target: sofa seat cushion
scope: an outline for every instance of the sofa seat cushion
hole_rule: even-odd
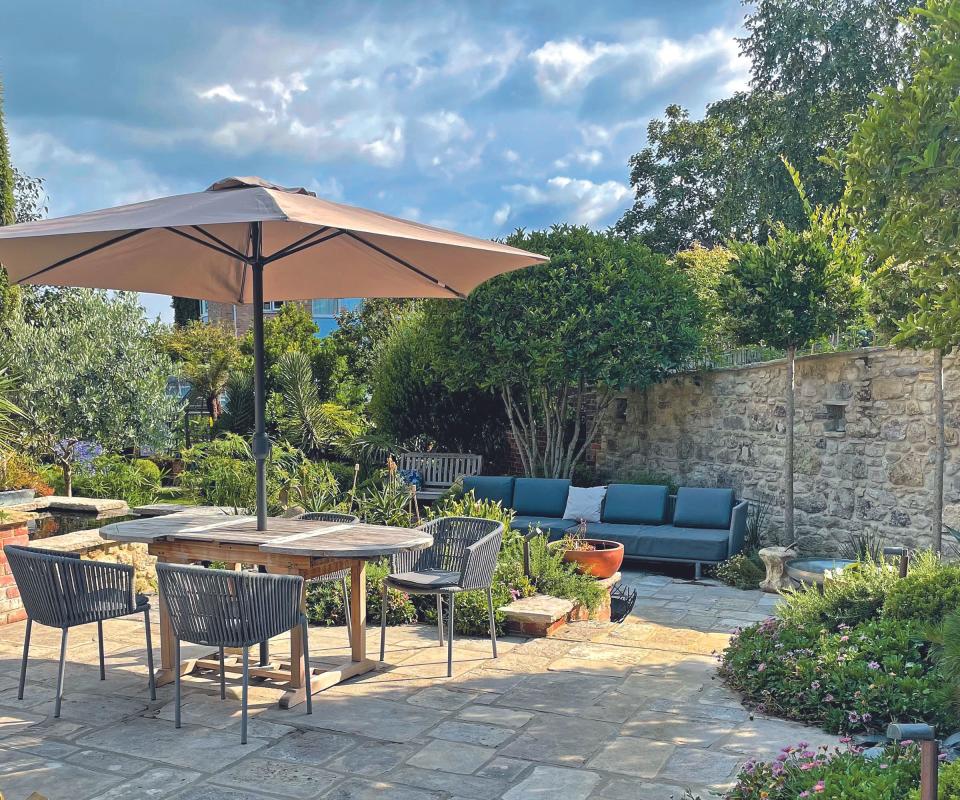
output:
[[[709,528],[729,530],[733,505],[735,497],[733,489],[711,488],[697,488],[681,487],[677,494],[673,523],[676,527],[699,528]]]
[[[728,541],[728,532],[714,529],[676,527],[672,526],[643,526],[636,540],[634,551],[629,554],[639,558],[655,559],[660,558],[718,562],[727,559]]]
[[[556,517],[551,517],[531,515],[516,515],[511,524],[511,529],[519,531],[525,534],[529,531],[530,526],[538,527],[547,534],[551,540],[562,538],[567,531],[577,528],[577,522]]]
[[[476,499],[482,501],[499,502],[503,508],[512,508],[515,478],[508,476],[468,476],[463,479],[463,488],[465,493],[473,491]]]
[[[565,510],[570,481],[565,479],[529,478],[516,478],[514,488],[513,508],[518,515],[533,516],[540,516],[559,519],[563,517]]]
[[[610,484],[607,489],[605,502],[601,519],[603,523],[659,524],[665,522],[669,490],[666,486],[621,484]]]
[[[623,544],[625,556],[635,555],[638,547],[638,540],[644,535],[644,531],[651,526],[645,526],[633,524],[600,522],[602,523],[588,523],[586,530],[586,538],[611,540]]]

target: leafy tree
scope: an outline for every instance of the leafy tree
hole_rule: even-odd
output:
[[[336,355],[330,344],[325,340],[317,338],[318,329],[307,309],[297,303],[285,303],[277,314],[264,321],[264,345],[268,392],[276,389],[277,377],[277,365],[284,354],[294,351],[303,352],[309,360],[314,379],[323,400],[329,396],[332,376],[336,367]],[[251,329],[241,340],[241,351],[252,359],[253,349],[253,334]]]
[[[729,272],[733,254],[728,248],[719,245],[708,249],[696,243],[692,248],[677,253],[674,261],[691,279],[696,295],[700,302],[704,312],[705,322],[703,337],[705,349],[709,352],[718,353],[728,347],[730,338],[729,323],[720,293],[720,285]]]
[[[160,340],[163,348],[172,359],[190,385],[192,395],[203,400],[214,423],[221,415],[220,396],[224,393],[231,371],[237,367],[241,357],[237,337],[221,325],[192,321],[184,326],[173,328],[161,336]]]
[[[2,103],[2,84],[0,84],[0,225],[8,225],[13,224],[17,221],[15,192],[15,176],[10,154],[8,137],[6,133]]]
[[[200,301],[195,299],[175,296],[170,299],[174,314],[174,325],[178,326],[184,326],[193,321],[199,321],[201,317]]]
[[[368,408],[370,416],[377,428],[395,442],[407,441],[425,435],[441,451],[481,453],[487,463],[496,463],[505,450],[504,435],[506,424],[502,402],[494,391],[479,389],[450,390],[436,371],[424,346],[426,321],[422,308],[413,308],[398,319],[382,346],[372,374],[372,393]]]
[[[808,216],[807,227],[797,232],[781,222],[774,223],[766,243],[732,242],[730,246],[733,256],[728,277],[721,284],[721,293],[733,334],[741,344],[768,346],[787,350],[786,403],[786,442],[784,464],[785,532],[788,543],[794,541],[794,513],[793,494],[794,472],[795,363],[796,349],[808,342],[827,336],[853,320],[858,311],[861,295],[859,279],[863,260],[862,250],[845,223],[843,207],[813,207],[806,196],[798,175],[787,162],[787,167]]]
[[[18,377],[14,399],[26,415],[18,425],[19,443],[29,451],[62,467],[66,494],[72,493],[72,471],[86,441],[114,450],[143,446],[161,448],[171,443],[171,423],[181,404],[165,390],[173,365],[155,346],[156,329],[148,322],[135,294],[74,289],[47,292],[30,319],[21,313],[9,323],[9,336],[3,346]]]
[[[882,90],[860,125],[849,146],[838,158],[845,165],[846,202],[857,216],[877,261],[884,263],[879,284],[887,289],[887,312],[898,328],[895,343],[934,350],[936,437],[933,537],[935,551],[941,549],[945,449],[942,358],[960,343],[960,291],[958,239],[960,208],[956,202],[960,181],[960,0],[930,0],[926,9],[914,10],[914,28],[921,19],[926,23],[911,79]]]
[[[373,373],[380,356],[380,351],[384,344],[392,335],[395,324],[410,310],[417,306],[417,300],[388,298],[368,298],[354,309],[341,313],[338,317],[338,327],[327,339],[349,366],[349,376],[343,376],[359,386],[364,394],[370,394],[374,382]]]
[[[745,20],[748,36],[740,41],[741,53],[751,61],[751,88],[708,106],[703,120],[691,120],[689,112],[675,105],[668,106],[664,118],[651,120],[647,133],[648,146],[632,157],[630,164],[636,199],[616,227],[623,233],[637,233],[656,251],[671,252],[690,247],[695,240],[709,246],[731,238],[763,240],[770,231],[769,220],[780,220],[795,230],[806,224],[805,212],[778,161],[785,153],[802,174],[811,197],[820,204],[837,203],[844,188],[840,174],[819,160],[830,148],[845,146],[873,91],[902,78],[908,65],[913,32],[899,23],[911,0],[758,0]]]
[[[579,227],[556,226],[549,230],[516,233],[506,240],[512,245],[550,256],[551,262],[497,277],[480,286],[463,302],[432,301],[427,305],[428,338],[437,371],[451,389],[484,388],[499,392],[527,475],[569,476],[596,432],[616,389],[647,386],[683,364],[700,343],[701,309],[688,278],[667,260],[636,241]]]

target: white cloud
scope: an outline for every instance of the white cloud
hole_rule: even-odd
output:
[[[609,222],[614,214],[622,210],[631,194],[630,186],[612,180],[596,183],[586,179],[577,179],[565,176],[557,176],[547,180],[544,185],[516,184],[505,188],[520,206],[555,206],[568,222],[595,226]]]
[[[604,158],[603,154],[599,150],[593,149],[578,149],[567,155],[554,161],[554,166],[558,169],[565,169],[572,164],[579,164],[593,168],[597,167],[603,162]]]
[[[510,163],[515,163],[520,160],[520,156],[515,150],[511,149],[507,149],[503,152],[503,156],[506,161]]]
[[[510,204],[505,203],[494,212],[492,219],[493,224],[498,228],[503,226],[509,218],[511,210]]]
[[[543,96],[553,102],[578,102],[585,88],[593,81],[614,70],[629,68],[630,77],[623,81],[622,88],[626,95],[638,98],[651,88],[700,64],[718,62],[717,71],[727,92],[742,87],[746,82],[748,66],[747,60],[740,57],[734,30],[716,28],[682,41],[665,37],[641,35],[626,41],[599,42],[587,43],[579,38],[549,40],[528,55],[534,66],[535,79]]]

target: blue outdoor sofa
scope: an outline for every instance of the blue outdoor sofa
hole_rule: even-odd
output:
[[[601,521],[587,523],[587,536],[621,542],[624,546],[625,557],[645,560],[693,563],[696,579],[700,578],[702,565],[719,563],[742,550],[746,528],[748,502],[737,502],[733,489],[681,487],[675,496],[670,496],[666,486],[623,484],[609,484],[601,511]],[[473,491],[478,499],[491,500],[515,511],[512,529],[526,532],[532,527],[538,527],[554,541],[578,526],[578,520],[563,519],[570,481],[562,479],[516,478],[505,476],[473,476],[463,479],[464,492]]]

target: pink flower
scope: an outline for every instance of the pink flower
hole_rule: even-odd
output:
[[[821,793],[825,791],[825,785],[823,780],[820,780],[813,788],[814,793]]]
[[[766,663],[760,663],[757,668],[757,671],[760,672],[765,671],[766,667]]]

